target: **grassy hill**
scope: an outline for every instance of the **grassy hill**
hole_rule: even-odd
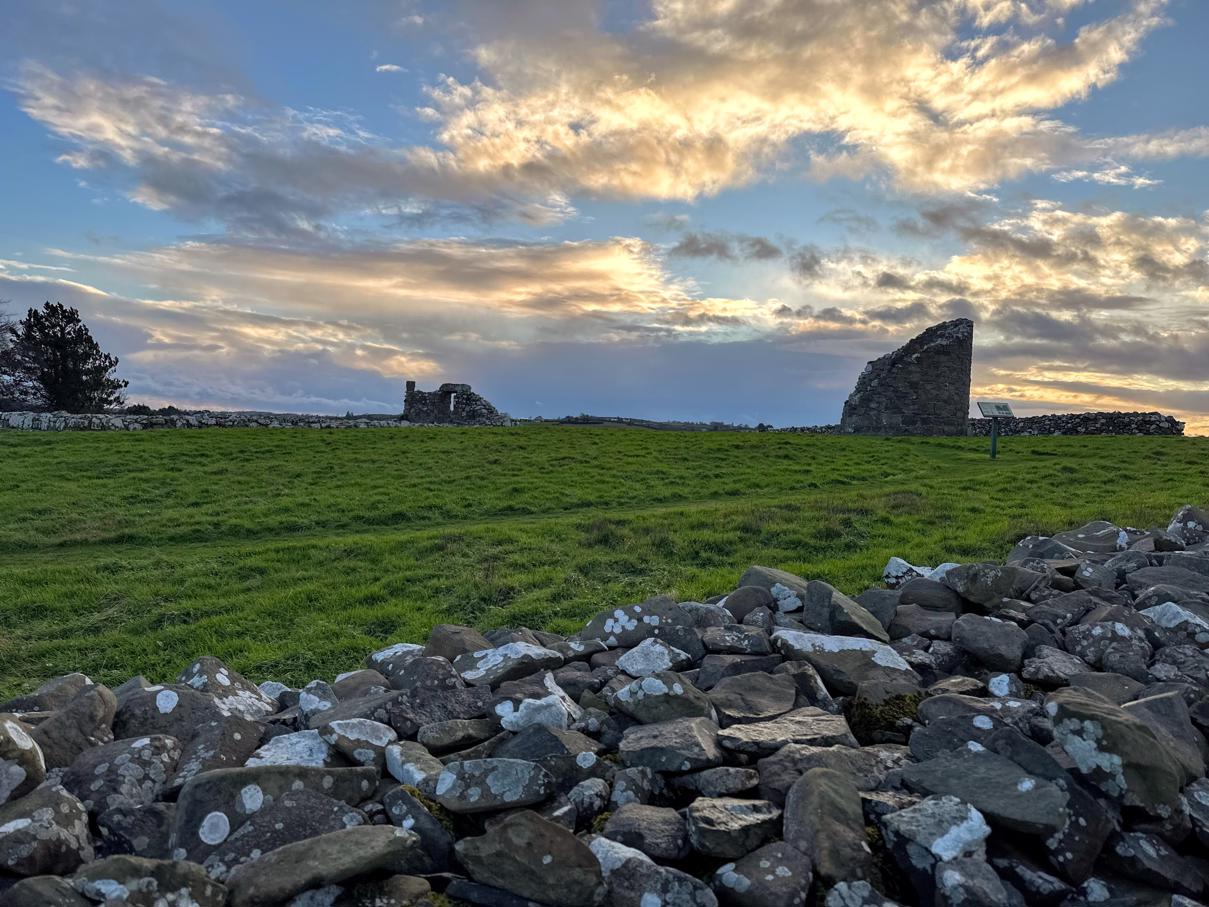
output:
[[[1105,518],[1141,525],[1164,523],[1181,502],[1209,503],[1209,438],[1007,438],[998,461],[988,460],[986,439],[886,439],[747,433],[679,433],[534,425],[511,429],[432,429],[320,431],[231,430],[56,434],[0,432],[0,696],[27,689],[48,677],[78,669],[111,684],[136,673],[169,680],[196,654],[215,654],[252,678],[301,682],[356,667],[367,652],[389,641],[421,641],[432,624],[444,621],[573,629],[596,610],[666,591],[688,600],[728,590],[751,562],[778,566],[855,591],[876,583],[889,555],[921,561],[1002,557],[1018,537]]]

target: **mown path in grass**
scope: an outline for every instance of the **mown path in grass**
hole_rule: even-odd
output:
[[[874,582],[892,553],[927,561],[1000,557],[1020,534],[1051,531],[1101,517],[1142,524],[1164,522],[1179,503],[1209,500],[1209,439],[1089,438],[1007,439],[1000,461],[987,460],[985,439],[874,439],[752,434],[684,434],[545,426],[510,430],[222,431],[60,436],[1,433],[0,448],[11,481],[0,491],[0,691],[24,690],[49,676],[80,668],[110,683],[140,672],[167,680],[197,653],[212,652],[254,678],[301,682],[355,667],[365,653],[387,641],[421,640],[433,623],[450,620],[485,626],[516,624],[571,630],[600,608],[667,591],[688,599],[726,590],[749,563],[765,563],[828,579],[852,593]]]

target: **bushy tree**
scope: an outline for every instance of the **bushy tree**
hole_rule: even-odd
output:
[[[4,301],[0,301],[0,411],[20,410],[28,406],[24,384],[18,378],[15,368],[13,348],[17,332],[17,322],[3,309]]]
[[[124,403],[122,392],[128,383],[113,376],[119,359],[102,351],[81,319],[77,310],[58,303],[47,302],[41,309],[29,309],[25,318],[9,329],[8,346],[0,356],[0,382],[9,384],[14,394],[33,408],[81,413],[99,412]]]

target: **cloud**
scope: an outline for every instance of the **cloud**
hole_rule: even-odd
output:
[[[1148,188],[1159,185],[1161,181],[1134,173],[1130,167],[1124,164],[1107,166],[1101,169],[1092,171],[1078,169],[1062,171],[1054,174],[1053,178],[1060,182],[1089,181],[1112,186],[1125,186],[1133,188]]]
[[[375,68],[376,73],[389,73],[393,74],[398,73],[405,73],[409,71],[403,67],[396,64],[387,63],[385,64],[378,64]]]
[[[417,112],[434,127],[431,143],[403,145],[371,132],[344,112],[276,107],[244,90],[190,87],[167,76],[131,75],[99,64],[91,52],[69,67],[65,53],[25,65],[13,84],[24,110],[66,143],[60,161],[79,169],[111,171],[133,201],[195,221],[222,223],[236,233],[290,237],[336,230],[343,219],[373,216],[410,228],[446,219],[549,223],[574,213],[573,198],[693,200],[785,172],[831,177],[879,177],[910,193],[959,193],[988,187],[1037,171],[1140,187],[1149,179],[1129,171],[1129,161],[1209,154],[1209,128],[1148,135],[1086,137],[1057,117],[1058,108],[1112,82],[1163,18],[1166,0],[1129,0],[1117,15],[1097,18],[1064,39],[1064,15],[1082,4],[1072,0],[872,0],[844,5],[828,0],[654,0],[646,17],[620,30],[603,28],[592,4],[510,4],[507,12],[455,3],[424,20],[423,27],[462,42],[477,72],[473,79],[442,78],[430,86],[428,103]]]
[[[786,253],[782,247],[768,238],[746,234],[718,232],[685,232],[678,241],[669,251],[669,255],[694,258],[714,258],[726,261],[765,261],[782,258]]]

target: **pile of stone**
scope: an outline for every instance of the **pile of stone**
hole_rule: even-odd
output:
[[[1157,412],[1118,412],[1114,411],[1043,415],[999,420],[999,433],[1005,435],[1183,435],[1185,424],[1172,416]],[[991,434],[991,419],[970,419],[970,435],[986,436]]]
[[[750,567],[735,590],[707,602],[678,602],[666,597],[604,611],[570,639],[539,631],[437,626],[424,646],[400,643],[370,655],[363,669],[294,689],[270,682],[256,686],[212,657],[199,658],[170,684],[135,678],[111,690],[75,673],[4,704],[0,724],[0,905],[7,907],[400,907],[404,905],[704,907],[708,905],[866,907],[906,904],[982,907],[1203,904],[1209,887],[1209,512],[1184,506],[1167,527],[1139,530],[1103,522],[1018,543],[1005,562],[922,567],[894,557],[881,586],[850,598],[827,583],[764,567]]]

